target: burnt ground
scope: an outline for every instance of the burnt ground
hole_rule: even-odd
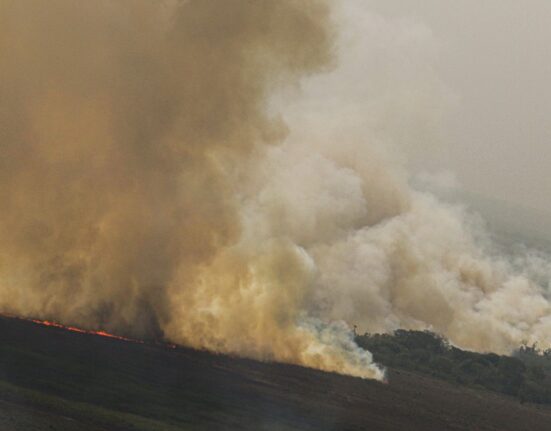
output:
[[[410,430],[477,430],[522,431],[551,430],[551,407],[523,404],[512,398],[483,390],[472,389],[404,371],[390,370],[388,384],[318,371],[290,365],[258,362],[188,349],[126,342],[93,335],[75,333],[15,319],[0,318],[0,430],[50,431],[199,430]]]

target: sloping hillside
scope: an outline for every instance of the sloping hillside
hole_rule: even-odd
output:
[[[264,363],[168,346],[140,344],[48,327],[16,319],[0,318],[0,428],[8,430],[59,430],[63,431],[124,430],[364,430],[551,430],[551,408],[524,404],[512,398],[481,390],[472,389],[403,371],[390,371],[388,384],[354,378],[288,365]]]

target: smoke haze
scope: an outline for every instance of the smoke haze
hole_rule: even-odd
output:
[[[0,0],[0,309],[8,312],[141,337],[162,337],[199,348],[294,363],[365,377],[381,378],[384,372],[371,361],[371,355],[354,345],[350,324],[371,332],[401,328],[432,329],[450,338],[453,343],[474,350],[509,352],[525,340],[548,347],[551,339],[551,306],[546,288],[551,272],[550,259],[531,251],[513,260],[498,253],[477,217],[411,187],[404,154],[406,145],[436,145],[443,132],[442,117],[451,96],[429,64],[437,49],[428,28],[414,22],[386,19],[353,0],[331,10],[325,2],[226,0],[88,2]]]
[[[551,205],[548,197],[551,192],[551,185],[548,162],[551,157],[551,135],[547,120],[551,114],[551,92],[548,84],[551,67],[548,42],[551,32],[547,23],[551,20],[551,3],[546,0],[486,0],[482,2],[474,0],[367,0],[368,7],[390,21],[415,23],[417,27],[423,27],[438,52],[425,64],[431,67],[446,84],[452,93],[451,108],[445,113],[446,133],[440,136],[438,150],[412,151],[410,163],[417,168],[436,170],[446,168],[454,172],[465,191],[493,200],[505,201],[509,207],[522,207],[540,212],[540,228],[538,236],[550,238]]]

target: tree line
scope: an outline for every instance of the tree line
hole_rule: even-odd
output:
[[[516,397],[522,402],[529,402],[545,404],[551,404],[551,349],[541,350],[535,346],[522,346],[511,356],[498,355],[493,353],[481,353],[466,351],[453,346],[444,338],[429,331],[398,330],[391,334],[370,334],[356,335],[356,343],[372,353],[375,361],[391,368],[412,371],[471,387],[482,388]]]

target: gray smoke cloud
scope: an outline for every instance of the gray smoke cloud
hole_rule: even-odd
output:
[[[435,48],[429,30],[412,22],[390,22],[352,1],[330,13],[326,2],[272,1],[97,2],[4,0],[0,4],[0,207],[0,307],[3,311],[144,337],[164,337],[186,345],[258,358],[290,362],[363,377],[382,378],[384,372],[354,343],[350,325],[358,324],[361,330],[390,331],[399,327],[436,330],[461,346],[479,350],[509,351],[524,341],[551,341],[551,307],[541,282],[551,273],[547,257],[527,255],[515,263],[495,252],[482,225],[460,207],[449,205],[411,186],[402,146],[437,143],[448,92],[428,64]]]

